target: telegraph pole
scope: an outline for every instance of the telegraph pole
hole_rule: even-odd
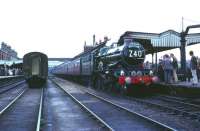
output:
[[[93,45],[94,47],[96,43],[95,34],[93,36]]]
[[[182,16],[182,24],[181,22],[182,26],[182,32],[184,32],[184,18]]]

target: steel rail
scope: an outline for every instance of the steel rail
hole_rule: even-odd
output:
[[[150,118],[138,113],[131,110],[127,108],[123,107],[120,105],[112,102],[107,99],[104,98],[96,95],[93,93],[86,91],[84,91],[90,95],[94,96],[95,97],[108,103],[111,104],[116,107],[124,110],[134,115],[139,116],[139,117],[144,119],[150,122],[154,123],[159,126],[166,128],[167,130],[171,130],[175,131],[177,130],[164,124],[154,120]]]
[[[8,85],[4,87],[1,87],[4,89],[0,90],[0,94],[2,94],[10,90],[15,88],[20,85],[25,83],[24,79],[23,81],[22,81]],[[12,86],[10,88],[6,89],[3,88],[10,87],[8,86]]]
[[[188,106],[192,106],[196,108],[199,108],[200,110],[200,105],[198,105],[190,103],[177,100],[173,100],[172,98],[168,98],[165,96],[156,96],[158,97],[162,100],[170,102],[178,103],[183,104]],[[164,97],[165,97],[165,98],[164,99]]]
[[[44,92],[44,88],[42,88],[42,90],[40,98],[40,103],[39,110],[38,113],[39,111],[38,116],[37,124],[36,131],[40,131],[41,117],[42,112],[43,100]]]
[[[147,104],[151,106],[153,106],[161,108],[165,110],[176,112],[178,112],[182,114],[185,114],[186,116],[186,114],[190,116],[191,117],[199,118],[198,117],[200,116],[194,113],[188,112],[183,110],[177,109],[173,107],[170,107],[155,103],[144,100],[139,99],[135,98],[125,97],[128,99],[136,101],[140,103]]]
[[[0,86],[0,88],[2,88],[13,85],[19,83],[26,80],[22,79],[20,80],[13,81],[9,82],[6,82],[6,84]]]
[[[161,127],[166,128],[166,130],[171,130],[175,131],[177,130],[173,128],[161,123],[154,120],[145,116],[143,116],[143,115],[130,110],[131,109],[128,109],[112,102],[106,99],[101,97],[89,92],[90,91],[87,91],[83,89],[79,88],[80,89],[86,93],[89,93],[87,94],[94,96],[92,97],[96,97],[96,98],[101,100],[114,106],[120,109],[124,110],[129,113],[133,115],[135,115],[152,123],[153,125],[153,123]],[[63,88],[55,82],[53,83],[56,83],[59,87]],[[65,90],[64,88],[63,90]]]
[[[179,101],[184,101],[188,99],[189,98],[179,97],[172,96],[160,94],[156,94],[155,94],[157,98],[157,96],[160,97],[164,97],[170,99],[176,100]]]
[[[98,121],[102,124],[104,125],[104,128],[105,126],[108,130],[113,131],[115,130],[108,124],[103,120],[96,114],[93,112],[88,108],[84,105],[77,99],[63,88],[63,87],[58,84],[53,80],[51,79],[52,82],[56,85],[57,85],[57,87],[61,88],[64,92],[72,98],[72,100],[73,100],[78,104],[85,110],[90,114]]]
[[[1,115],[9,108],[22,96],[25,92],[26,91],[28,90],[26,89],[25,89],[16,97],[14,97],[16,98],[12,100],[4,109],[0,111],[0,115]]]

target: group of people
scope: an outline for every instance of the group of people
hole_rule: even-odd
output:
[[[177,73],[178,67],[178,63],[177,59],[174,54],[171,53],[170,55],[166,54],[162,57],[164,58],[159,60],[158,71],[158,76],[160,79],[160,80],[165,82],[166,83],[177,83],[178,81]],[[192,83],[193,85],[197,84],[199,79],[200,79],[200,59],[199,59],[195,56],[193,51],[190,51],[189,54],[191,57],[189,64],[189,66],[187,68],[187,78],[190,80],[192,77]]]
[[[22,72],[22,69],[20,68],[12,68],[1,66],[0,69],[0,76],[9,76],[20,75],[24,74]]]
[[[178,67],[178,63],[177,59],[174,54],[171,53],[170,55],[166,54],[163,57],[163,59],[160,59],[159,62],[158,71],[158,75],[161,81],[165,81],[166,83],[170,83],[174,82],[174,83],[178,82],[177,71]]]

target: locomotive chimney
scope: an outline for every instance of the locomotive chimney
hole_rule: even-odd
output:
[[[84,48],[86,45],[86,40],[84,43]]]
[[[93,45],[94,47],[96,42],[95,41],[95,33],[93,36]]]

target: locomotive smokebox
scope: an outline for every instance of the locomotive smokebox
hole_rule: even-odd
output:
[[[126,46],[123,49],[123,55],[122,59],[123,57],[123,62],[127,64],[129,66],[139,65],[143,63],[145,58],[145,50],[142,45],[138,42],[134,42],[130,41],[127,40],[127,42],[126,40],[124,45]]]
[[[140,65],[144,62],[145,56],[145,50],[142,45],[138,42],[136,42],[131,39],[125,39],[123,44],[120,46],[114,43],[110,46],[104,47],[100,49],[100,52],[98,56],[99,58],[99,69],[101,70],[103,69],[102,65],[103,66],[105,67],[106,65],[110,67],[114,65],[119,64],[119,61],[121,65],[128,67],[134,67]]]

